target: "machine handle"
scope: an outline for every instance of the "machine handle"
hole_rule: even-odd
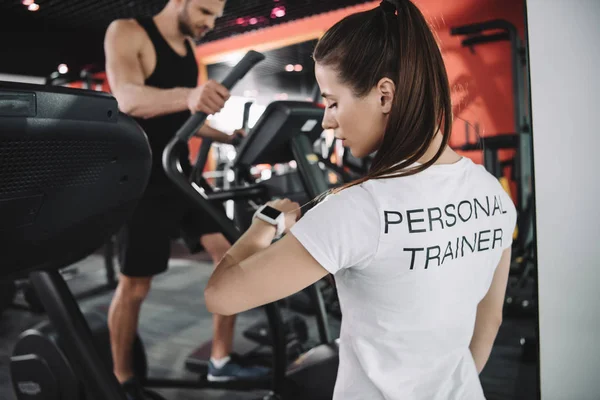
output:
[[[196,205],[202,209],[223,227],[223,233],[228,240],[233,243],[240,237],[240,233],[223,212],[219,210],[212,204],[208,200],[206,195],[199,192],[190,184],[189,178],[185,176],[179,163],[182,154],[187,150],[189,138],[202,126],[207,116],[205,113],[198,113],[191,116],[177,133],[175,137],[168,143],[162,155],[162,162],[165,172],[169,179],[193,201]],[[249,51],[244,57],[233,69],[224,80],[223,85],[230,89],[252,68],[259,62],[265,58],[263,54],[253,51]],[[211,141],[205,139],[202,144],[199,156],[205,160]]]
[[[250,101],[244,104],[243,120],[242,127],[241,129],[248,133],[248,127],[250,112],[251,107],[253,103],[254,102]]]
[[[229,90],[251,70],[254,66],[265,58],[265,56],[258,52],[252,50],[251,49],[224,79],[221,84]],[[192,115],[176,133],[175,138],[179,141],[187,142],[197,131],[204,123],[207,117],[207,113],[200,112]]]

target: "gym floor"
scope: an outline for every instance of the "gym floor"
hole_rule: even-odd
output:
[[[195,375],[185,370],[185,359],[200,344],[211,339],[212,320],[203,303],[202,289],[210,276],[211,264],[205,254],[190,256],[179,245],[174,244],[170,270],[156,278],[149,297],[143,306],[139,331],[146,348],[149,366],[149,376],[154,377],[185,378],[193,379]],[[537,365],[521,362],[520,337],[535,335],[534,321],[530,319],[509,319],[505,318],[489,361],[481,377],[487,400],[522,399],[537,399]],[[16,400],[10,380],[8,361],[18,334],[46,318],[42,315],[37,315],[30,312],[16,309],[7,309],[0,318],[0,400]],[[75,294],[98,285],[104,280],[103,258],[99,255],[93,255],[77,264],[79,273],[68,282]],[[170,400],[203,399],[207,400],[226,399],[256,399],[262,392],[245,393],[216,390],[160,390],[161,394]],[[238,316],[235,343],[246,340],[240,335],[242,331],[264,315],[260,310],[253,310]],[[83,311],[95,309],[106,313],[113,293],[106,293],[80,302]],[[307,322],[311,329],[310,336],[316,338],[315,320],[308,317]],[[339,324],[332,320],[332,333],[339,333]]]

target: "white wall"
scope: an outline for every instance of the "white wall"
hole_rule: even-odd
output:
[[[572,400],[600,399],[600,160],[600,51],[598,45],[600,38],[600,0],[527,0],[527,10],[530,54],[535,181],[537,216],[537,237],[539,268],[541,391],[543,400]]]

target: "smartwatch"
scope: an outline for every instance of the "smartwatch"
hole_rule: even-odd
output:
[[[264,221],[276,227],[276,234],[275,238],[277,239],[281,237],[285,230],[285,217],[284,213],[266,204],[262,206],[255,212],[254,217]]]

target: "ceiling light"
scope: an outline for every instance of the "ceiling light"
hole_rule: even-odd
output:
[[[287,72],[291,72],[294,71],[294,65],[290,64],[286,65],[285,69]]]
[[[38,11],[40,7],[39,5],[35,3],[31,3],[28,7],[28,10],[34,12],[34,11]]]
[[[64,74],[68,73],[69,70],[67,65],[65,64],[60,64],[58,67],[58,72],[62,74]]]
[[[280,7],[276,7],[272,9],[271,16],[271,18],[280,18],[285,16],[286,15],[286,11],[285,7],[281,6]]]

